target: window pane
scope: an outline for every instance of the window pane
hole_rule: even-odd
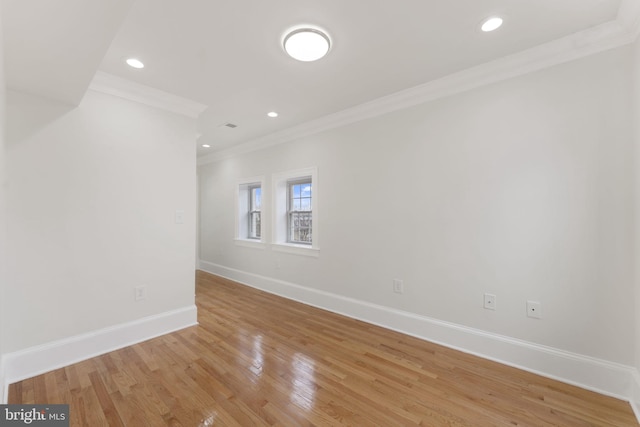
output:
[[[260,210],[261,206],[261,187],[252,187],[250,190],[250,210]]]
[[[292,212],[290,215],[290,238],[292,242],[303,243],[312,243],[312,216],[310,212]]]
[[[304,198],[300,200],[300,210],[306,211],[310,211],[311,209],[311,199],[309,198]]]
[[[250,223],[249,226],[249,238],[253,238],[258,239],[261,237],[261,216],[260,212],[254,211],[249,214]]]
[[[252,198],[254,203],[252,211],[253,210],[260,210],[261,208],[261,189],[262,188],[258,187],[253,189],[253,193]]]

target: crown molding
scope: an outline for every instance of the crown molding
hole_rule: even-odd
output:
[[[629,37],[634,41],[640,36],[640,0],[622,0],[618,12],[616,21],[620,24],[624,31],[628,33]]]
[[[147,86],[104,72],[98,71],[95,75],[89,87],[90,90],[120,97],[125,99],[193,118],[197,118],[207,107],[206,105],[184,98]]]
[[[523,51],[452,74],[420,85],[274,133],[228,148],[217,151],[199,158],[198,165],[203,165],[291,141],[325,131],[460,93],[598,53],[634,42],[640,33],[640,0],[622,0],[617,19]]]

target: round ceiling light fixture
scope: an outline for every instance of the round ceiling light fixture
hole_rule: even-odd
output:
[[[284,50],[293,58],[300,61],[307,62],[315,61],[322,58],[329,52],[331,45],[330,40],[326,33],[318,29],[307,27],[290,30],[284,38],[283,43]]]
[[[490,32],[495,30],[502,26],[503,22],[503,18],[496,16],[489,18],[482,22],[481,29],[484,32]]]
[[[268,113],[267,112],[267,116],[271,118],[277,118],[279,114],[277,112],[273,111],[272,111]]]
[[[139,60],[135,58],[130,58],[126,60],[126,63],[131,67],[139,69],[144,68],[144,64]]]

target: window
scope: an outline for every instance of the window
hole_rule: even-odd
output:
[[[264,177],[254,177],[238,181],[236,197],[236,223],[235,240],[237,244],[247,246],[258,247],[264,244],[264,217],[262,211],[262,206],[264,182]]]
[[[248,191],[249,202],[248,221],[248,238],[253,239],[261,239],[261,200],[262,196],[261,185],[254,184],[249,186]]]
[[[273,226],[272,230],[273,248],[275,250],[304,255],[319,256],[318,225],[318,191],[317,168],[311,167],[292,171],[274,174],[273,179],[273,204],[272,216]]]
[[[290,181],[288,183],[288,242],[304,244],[312,244],[312,187],[311,176],[303,179]]]

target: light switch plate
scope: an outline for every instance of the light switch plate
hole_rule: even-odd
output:
[[[175,223],[178,224],[184,224],[184,218],[185,212],[181,210],[176,210],[175,213]]]

